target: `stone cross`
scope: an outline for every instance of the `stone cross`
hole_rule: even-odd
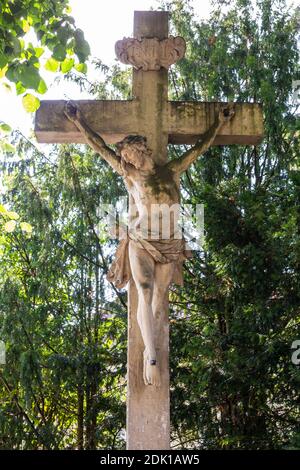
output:
[[[116,44],[116,56],[124,63],[133,65],[133,81],[132,100],[81,100],[76,102],[89,126],[109,144],[118,142],[129,135],[145,135],[158,165],[167,161],[167,143],[180,144],[194,144],[212,125],[219,111],[220,103],[214,102],[168,101],[168,67],[184,56],[185,44],[182,38],[168,37],[168,12],[136,11],[134,15],[134,38],[125,38]],[[169,336],[168,299],[165,297],[163,317],[159,329],[156,333],[159,347],[157,352],[161,375],[161,387],[146,386],[143,381],[143,342],[136,318],[137,302],[137,293],[134,281],[130,281],[128,289],[128,353],[127,376],[127,421],[126,426],[127,448],[145,450],[170,449],[169,352]],[[42,101],[36,117],[35,130],[38,142],[49,143],[85,143],[85,137],[64,114],[65,101]],[[235,116],[233,120],[225,124],[215,138],[213,145],[228,145],[232,144],[253,145],[257,144],[262,140],[263,134],[262,110],[258,103],[235,103]]]

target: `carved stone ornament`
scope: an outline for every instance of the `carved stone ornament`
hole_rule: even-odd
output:
[[[185,40],[181,36],[175,37],[170,36],[169,38],[160,40],[157,38],[142,38],[141,40],[130,38],[125,38],[122,40],[116,42],[115,48],[116,56],[122,63],[131,65],[137,69],[142,69],[143,71],[158,70],[162,67],[168,69],[173,64],[184,57],[186,48]]]

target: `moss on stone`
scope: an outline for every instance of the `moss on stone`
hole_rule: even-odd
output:
[[[148,177],[145,182],[147,186],[151,187],[152,193],[154,195],[159,195],[162,191],[172,197],[173,195],[172,187],[170,187],[170,182],[173,182],[177,192],[180,192],[176,186],[174,179],[173,171],[166,165],[155,165],[154,170],[155,172]]]

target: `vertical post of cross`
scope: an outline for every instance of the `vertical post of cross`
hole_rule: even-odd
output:
[[[166,123],[168,108],[168,70],[161,67],[159,71],[151,70],[133,69],[133,98],[137,100],[140,124],[140,130],[147,138],[148,143],[153,152],[153,156],[156,163],[163,164],[167,159],[168,130],[165,125]],[[168,37],[168,12],[146,11],[134,11],[134,36],[136,39],[149,38],[156,38],[160,40]]]
[[[128,355],[127,378],[127,449],[144,450],[170,449],[170,409],[169,386],[169,333],[168,298],[165,299],[165,308],[157,328],[156,334],[158,361],[161,373],[161,387],[146,386],[143,381],[143,352],[144,348],[139,327],[137,321],[137,293],[133,280],[129,285],[128,308]],[[138,103],[140,134],[145,136],[152,151],[155,162],[162,165],[167,159],[168,134],[166,124],[168,89],[168,71],[162,68],[157,71],[133,70],[133,97]],[[155,37],[159,39],[168,38],[168,12],[135,12],[134,21],[134,37],[138,39]]]

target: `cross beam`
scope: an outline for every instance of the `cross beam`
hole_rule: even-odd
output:
[[[118,57],[122,62],[133,64],[133,99],[129,101],[100,101],[84,100],[75,102],[82,112],[88,125],[101,135],[107,143],[115,143],[130,134],[145,135],[156,163],[164,163],[167,159],[167,143],[192,144],[209,129],[216,116],[220,103],[168,101],[168,66],[184,56],[184,39],[168,37],[168,12],[134,12],[134,39],[125,39],[117,42],[116,49]],[[168,299],[165,297],[165,307],[156,331],[158,349],[157,356],[161,372],[161,387],[145,386],[143,379],[143,343],[136,317],[137,303],[137,293],[133,280],[129,284],[128,327],[127,399],[127,449],[168,449],[170,445],[169,376],[169,338]],[[262,111],[260,105],[253,103],[236,103],[234,119],[224,126],[214,141],[214,145],[226,145],[235,144],[250,145],[259,143],[263,136]],[[52,143],[84,143],[84,139],[77,129],[64,115],[64,101],[43,101],[36,115],[35,133],[39,142]]]
[[[95,131],[100,134],[107,143],[113,144],[123,139],[126,135],[135,134],[147,134],[147,129],[144,128],[140,114],[140,107],[137,100],[110,100],[77,100],[76,104],[82,112],[86,120]],[[164,132],[168,134],[168,143],[177,144],[193,144],[209,129],[218,113],[219,102],[167,101],[166,115],[162,121]],[[45,143],[55,142],[60,143],[85,143],[83,135],[78,131],[77,127],[66,118],[63,112],[66,101],[46,100],[41,102],[41,106],[37,112],[35,131],[38,142]],[[249,145],[257,145],[263,138],[263,124],[261,106],[256,103],[235,103],[235,118],[224,126],[216,138],[213,145],[228,145],[232,144]]]

